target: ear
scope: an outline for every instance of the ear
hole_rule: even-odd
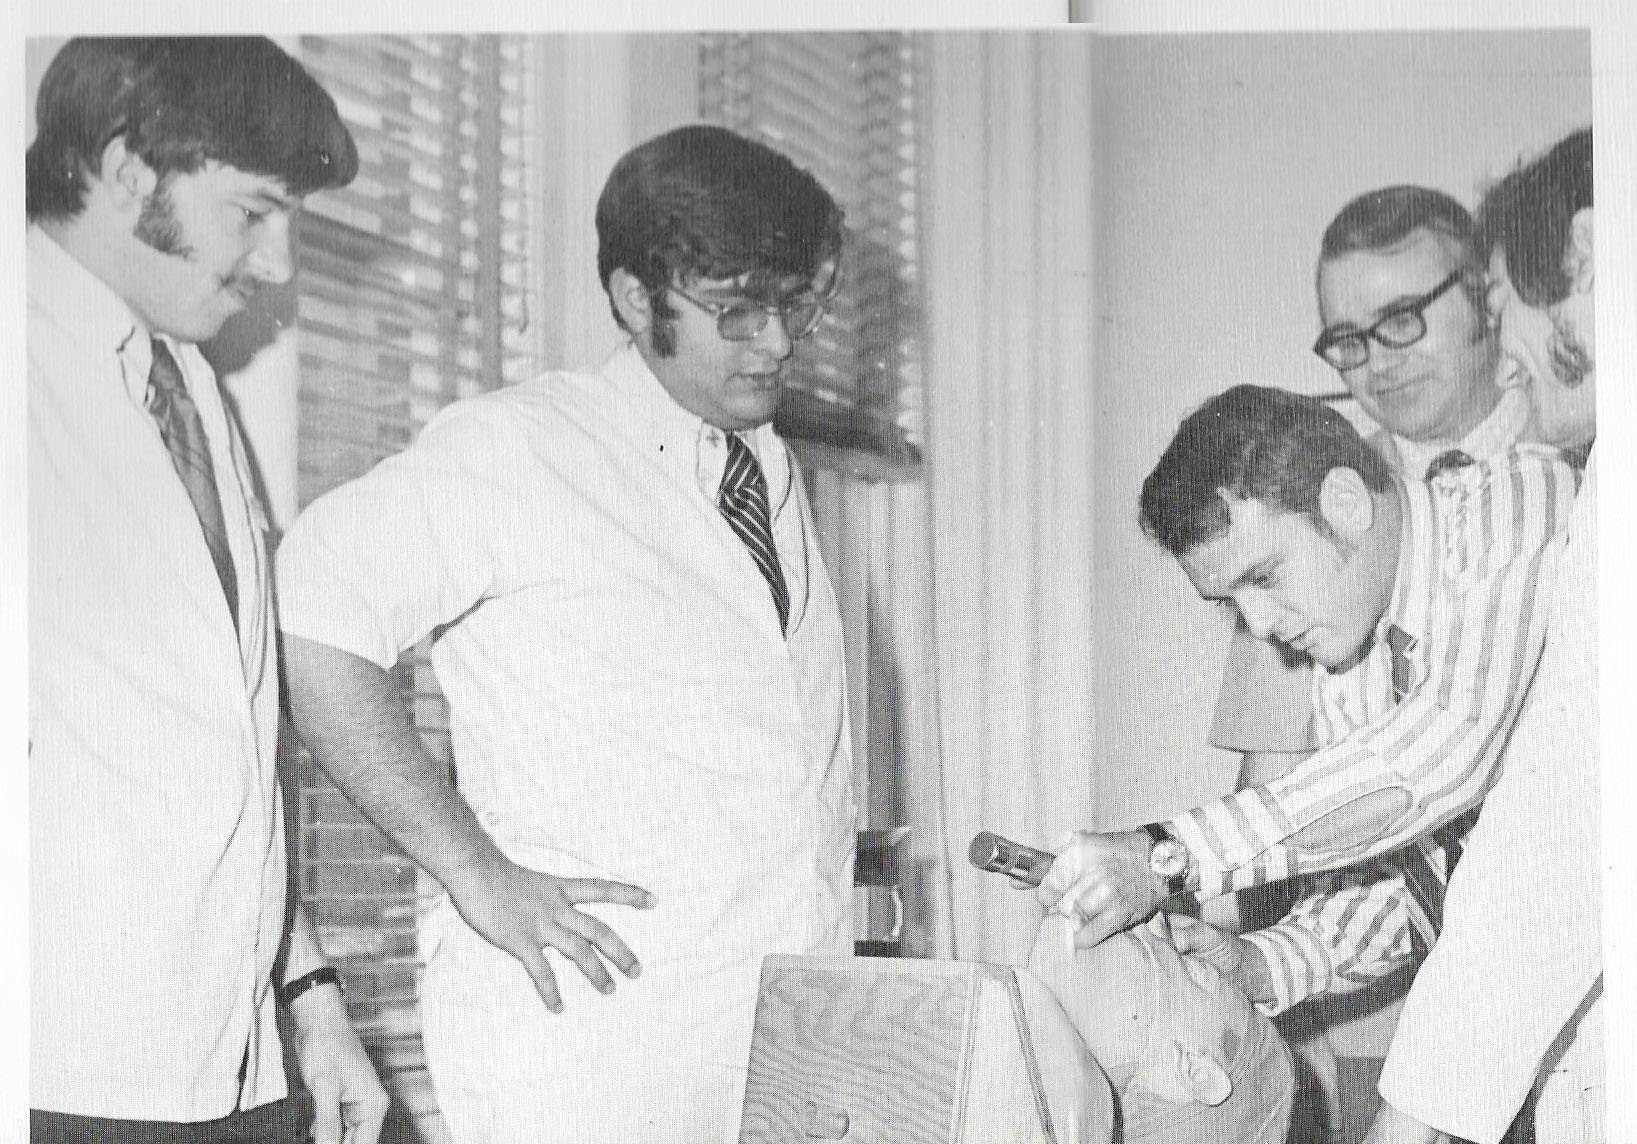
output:
[[[1565,257],[1565,269],[1571,280],[1574,291],[1578,293],[1589,293],[1594,283],[1593,236],[1593,212],[1590,206],[1576,212],[1572,219],[1569,247]]]
[[[1360,474],[1350,467],[1337,467],[1330,470],[1321,483],[1319,501],[1321,515],[1335,533],[1352,541],[1368,532],[1373,525],[1375,506],[1373,497]]]
[[[97,174],[116,206],[127,209],[138,208],[156,190],[159,181],[155,172],[143,159],[127,149],[123,136],[116,136],[104,149]]]
[[[1201,1104],[1213,1107],[1221,1105],[1232,1092],[1232,1084],[1222,1065],[1211,1054],[1195,1049],[1188,1049],[1174,1040],[1171,1045],[1175,1078],[1183,1090],[1194,1100]]]
[[[645,287],[637,277],[622,268],[616,268],[610,275],[608,286],[609,295],[627,330],[634,335],[648,333],[653,321],[652,302]]]

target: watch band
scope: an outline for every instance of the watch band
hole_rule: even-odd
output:
[[[1153,849],[1163,844],[1173,845],[1186,854],[1186,846],[1177,839],[1158,823],[1145,823],[1142,828],[1151,837],[1151,868],[1155,874],[1165,877],[1167,893],[1172,896],[1182,893],[1186,888],[1188,871],[1186,864],[1181,872],[1167,876],[1153,866],[1152,857]]]
[[[278,987],[275,991],[278,1001],[287,1009],[295,999],[314,987],[325,984],[333,984],[340,988],[341,982],[338,972],[333,966],[324,965]]]

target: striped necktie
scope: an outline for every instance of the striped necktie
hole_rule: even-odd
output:
[[[1444,897],[1447,882],[1461,856],[1463,839],[1477,819],[1479,808],[1475,807],[1435,830],[1415,840],[1405,848],[1404,874],[1406,887],[1421,916],[1412,910],[1412,939],[1423,956],[1435,941],[1441,929]],[[1414,668],[1408,654],[1418,641],[1395,624],[1388,627],[1384,637],[1391,655],[1391,677],[1395,704],[1409,695],[1415,685]],[[1437,852],[1443,851],[1441,872]]]
[[[198,409],[185,386],[181,371],[165,342],[156,337],[152,339],[153,358],[149,378],[148,410],[157,422],[175,469],[194,507],[235,625],[237,621],[237,577],[228,543],[224,517],[215,482],[212,459]]]
[[[779,619],[781,633],[785,632],[788,620],[789,597],[771,532],[769,501],[765,478],[755,455],[736,433],[727,435],[728,457],[717,499],[719,510],[746,547],[768,584]]]

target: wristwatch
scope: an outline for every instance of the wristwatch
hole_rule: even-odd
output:
[[[1191,860],[1191,855],[1185,844],[1171,835],[1165,828],[1155,822],[1142,826],[1152,840],[1149,856],[1149,867],[1152,873],[1165,880],[1168,895],[1173,896],[1184,892]]]

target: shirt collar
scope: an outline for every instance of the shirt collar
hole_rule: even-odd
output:
[[[1375,628],[1376,640],[1384,640],[1387,628],[1395,624],[1417,640],[1427,632],[1433,587],[1439,583],[1437,522],[1432,489],[1424,481],[1395,476],[1394,485],[1399,495],[1400,513],[1399,548],[1390,603]]]
[[[1390,435],[1400,458],[1402,472],[1413,477],[1421,476],[1436,457],[1451,449],[1459,449],[1478,461],[1484,461],[1504,451],[1521,438],[1529,422],[1531,409],[1527,392],[1520,388],[1512,387],[1501,390],[1501,397],[1489,414],[1460,440],[1440,439],[1413,441],[1395,434]]]
[[[663,387],[633,343],[628,342],[612,354],[602,370],[618,394],[635,409],[647,432],[657,438],[658,445],[670,447],[678,458],[691,460],[702,488],[713,497],[726,463],[726,433],[680,406]],[[785,448],[770,423],[738,434],[754,452],[762,467],[768,486],[773,514],[777,516],[791,490],[792,474]]]
[[[39,226],[29,226],[26,240],[28,288],[31,302],[45,307],[56,324],[73,330],[84,345],[105,348],[120,360],[124,383],[131,399],[139,405],[146,400],[147,378],[152,362],[151,342],[146,329],[120,297],[108,285],[80,263]]]

